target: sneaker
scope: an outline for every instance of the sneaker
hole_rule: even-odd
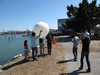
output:
[[[0,72],[4,71],[0,69]]]
[[[28,62],[30,60],[25,60]]]
[[[84,68],[80,67],[79,70],[82,70]]]
[[[74,59],[74,61],[77,61],[77,59]]]
[[[91,70],[89,69],[87,69],[86,72],[91,72]]]
[[[38,61],[38,58],[34,59],[37,61]]]
[[[34,61],[34,60],[35,59],[31,60]]]

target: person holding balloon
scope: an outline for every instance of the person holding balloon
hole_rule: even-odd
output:
[[[47,23],[43,22],[38,22],[37,25],[36,23],[33,29],[33,30],[35,33],[35,38],[37,35],[38,37],[38,39],[40,38],[41,39],[45,38],[49,32],[49,25]],[[41,49],[43,49],[43,40],[42,39],[41,44],[42,42]],[[42,30],[42,34],[41,32]],[[38,35],[39,35],[40,36],[38,36]],[[38,44],[38,46],[39,46],[39,45]],[[42,50],[42,52],[43,52],[43,51]],[[38,40],[38,41],[39,41],[39,40]]]
[[[42,30],[41,29],[38,37],[37,35],[36,37],[35,32],[32,32],[30,39],[31,41],[32,55],[33,60],[38,60],[38,52],[39,42],[39,38],[41,34]]]

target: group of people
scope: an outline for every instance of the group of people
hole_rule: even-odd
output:
[[[89,58],[89,54],[90,50],[89,52],[90,40],[90,35],[86,30],[85,33],[81,35],[81,39],[80,40],[78,36],[75,32],[73,39],[72,38],[73,44],[73,49],[74,61],[77,61],[77,54],[78,44],[79,42],[82,43],[82,48],[80,61],[80,65],[79,70],[82,70],[83,68],[83,60],[85,56],[87,64],[88,70],[87,68],[86,72],[91,72],[91,70]]]
[[[44,43],[44,38],[38,38],[41,36],[42,30],[41,30],[38,37],[37,35],[36,37],[35,32],[32,32],[30,38],[31,42],[32,56],[33,61],[36,60],[38,60],[38,49],[40,46],[40,54],[43,58],[44,54],[44,45],[45,41]],[[51,55],[52,45],[52,38],[51,34],[49,34],[45,37],[47,40],[47,46],[48,54]],[[28,55],[28,46],[27,42],[29,41],[25,40],[24,43],[24,50],[25,54],[24,52],[25,58],[25,60],[29,60]]]
[[[83,68],[83,60],[85,56],[87,64],[88,69],[85,71],[90,72],[91,72],[90,62],[89,59],[89,53],[90,39],[90,34],[86,31],[85,33],[81,35],[81,39],[79,39],[78,35],[75,33],[73,36],[73,40],[72,38],[73,44],[73,49],[74,61],[77,61],[77,51],[79,42],[82,43],[82,48],[80,61],[80,65],[79,70],[82,70]],[[40,40],[39,42],[39,38],[42,32],[42,30],[41,30],[38,37],[37,35],[36,37],[35,32],[32,32],[30,37],[31,41],[32,55],[33,62],[34,60],[38,60],[38,48],[40,45],[40,55],[43,56],[44,56],[44,38],[40,38]],[[48,34],[46,38],[47,40],[47,46],[48,54],[51,55],[52,46],[52,42],[53,38],[52,38],[51,34]],[[28,60],[28,47],[27,40],[25,40],[24,43],[25,60]]]

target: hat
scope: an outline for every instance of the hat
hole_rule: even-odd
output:
[[[90,38],[90,34],[87,32],[85,32],[84,35],[85,38]]]

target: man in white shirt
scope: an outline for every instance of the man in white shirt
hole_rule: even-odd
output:
[[[31,36],[32,34],[31,38],[30,36],[31,42],[32,54],[33,61],[34,60],[39,60],[37,59],[38,57],[38,52],[39,42],[39,38],[41,34],[42,30],[41,29],[39,36],[36,36],[35,33],[36,32],[32,32]]]
[[[74,61],[77,61],[77,51],[78,47],[79,39],[76,33],[75,32],[73,39],[72,38],[73,45],[73,49]]]

